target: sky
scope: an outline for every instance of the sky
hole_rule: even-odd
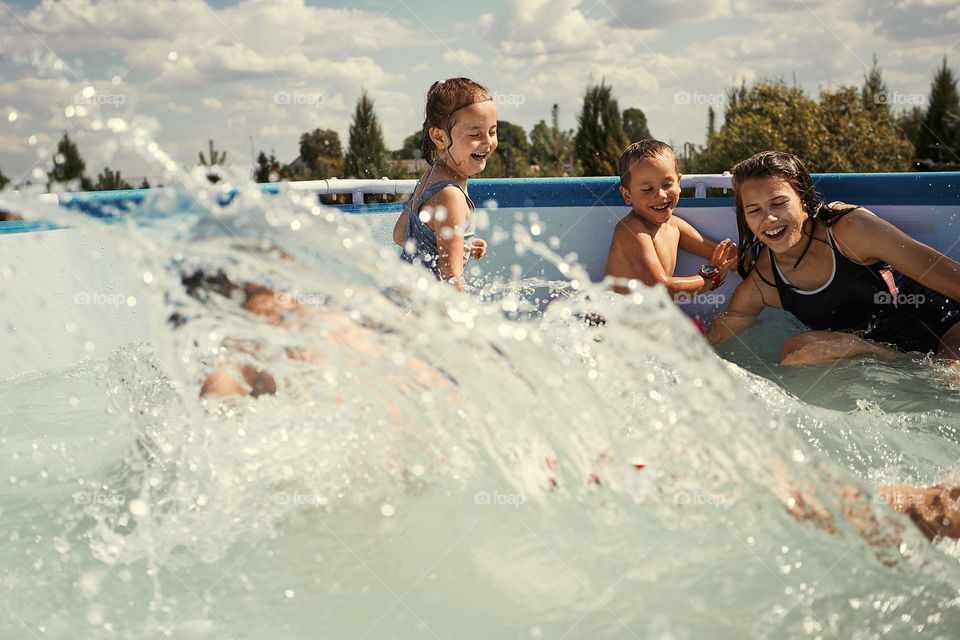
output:
[[[627,0],[499,0],[466,3],[419,0],[363,0],[353,3],[304,0],[61,0],[0,1],[0,171],[15,182],[45,183],[56,145],[66,130],[77,143],[91,179],[108,164],[131,182],[164,180],[161,164],[126,149],[113,131],[120,119],[145,132],[176,162],[189,169],[212,138],[233,171],[248,171],[261,149],[288,163],[298,155],[299,134],[318,128],[335,129],[346,148],[350,121],[362,88],[373,97],[388,148],[399,149],[404,138],[421,127],[425,92],[434,80],[464,75],[488,85],[497,102],[500,118],[530,129],[558,104],[561,127],[574,129],[586,86],[603,81],[612,86],[620,108],[637,107],[646,113],[652,135],[676,145],[704,143],[708,106],[722,114],[726,87],[769,77],[797,84],[812,94],[844,85],[860,86],[876,54],[889,90],[888,102],[895,109],[925,104],[933,75],[943,58],[960,75],[960,3],[956,0],[847,0],[840,2],[773,0],[688,0],[676,3]]]

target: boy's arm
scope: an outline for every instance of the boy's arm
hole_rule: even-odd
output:
[[[717,266],[720,270],[720,282],[725,279],[728,271],[736,265],[738,257],[738,248],[728,237],[719,243],[708,237],[704,236],[688,222],[678,217],[673,217],[679,232],[678,248],[687,252],[707,259],[712,266]]]
[[[718,242],[708,237],[704,236],[688,222],[680,217],[674,216],[673,218],[680,233],[679,242],[679,249],[698,256],[708,259],[712,257],[714,249]]]
[[[611,244],[605,275],[617,278],[638,280],[649,286],[663,284],[672,295],[680,292],[697,294],[712,287],[712,280],[703,276],[674,277],[667,275],[660,261],[652,237],[646,233],[636,233],[621,222],[616,226]],[[613,289],[619,293],[629,293],[625,287],[615,285]]]

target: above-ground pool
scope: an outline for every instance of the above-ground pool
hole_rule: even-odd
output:
[[[0,350],[0,449],[6,473],[0,500],[0,638],[79,638],[530,638],[957,637],[960,633],[960,551],[952,542],[931,543],[874,492],[879,484],[932,484],[960,472],[960,404],[956,369],[913,353],[896,359],[793,368],[778,365],[780,344],[803,327],[783,313],[765,312],[756,326],[715,354],[684,315],[712,316],[737,282],[679,308],[659,289],[640,287],[630,297],[607,294],[599,284],[614,223],[627,212],[613,178],[591,179],[469,182],[479,233],[490,243],[488,256],[467,268],[473,288],[463,295],[399,259],[389,236],[401,204],[319,206],[315,195],[282,185],[231,191],[202,184],[160,191],[60,196],[60,203],[2,192],[0,206],[25,215],[25,222],[0,222],[0,269],[7,336]],[[826,199],[862,204],[952,257],[960,257],[959,174],[815,176]],[[267,370],[278,385],[276,395],[215,400],[198,396],[204,378],[221,363]],[[736,238],[731,198],[688,198],[676,211],[710,236]],[[279,319],[244,310],[244,283],[264,285],[305,310]],[[682,255],[676,273],[693,274],[701,259]],[[607,319],[602,327],[582,321],[591,312]]]

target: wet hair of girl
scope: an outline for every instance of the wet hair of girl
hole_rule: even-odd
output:
[[[488,101],[493,99],[488,89],[481,84],[464,77],[459,77],[433,83],[427,93],[425,111],[425,118],[422,129],[421,150],[423,158],[432,166],[438,158],[438,151],[429,135],[429,129],[435,127],[445,131],[450,139],[452,130],[457,121],[457,112],[471,104]]]
[[[747,223],[741,192],[742,183],[752,179],[772,177],[781,179],[789,185],[798,196],[811,224],[809,232],[803,231],[809,239],[793,268],[799,265],[813,241],[817,222],[829,227],[846,214],[858,208],[856,205],[832,206],[826,203],[816,191],[810,174],[801,159],[790,153],[775,151],[762,151],[737,164],[732,170],[732,180],[735,197],[735,207],[740,247],[737,270],[743,279],[754,269],[764,244],[753,234]],[[776,286],[758,273],[761,280],[771,286]]]

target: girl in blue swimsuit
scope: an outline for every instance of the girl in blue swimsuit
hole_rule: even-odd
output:
[[[428,91],[423,128],[423,154],[430,165],[419,181],[412,196],[397,222],[393,234],[394,241],[403,247],[402,257],[408,261],[422,264],[430,269],[438,279],[449,282],[462,291],[464,266],[469,256],[479,259],[485,254],[486,242],[474,236],[474,226],[469,217],[475,206],[467,194],[467,177],[482,172],[487,160],[497,147],[497,109],[490,93],[484,86],[466,78],[455,78],[433,84]]]
[[[726,312],[716,317],[706,337],[715,345],[752,326],[761,310],[767,306],[786,309],[813,330],[791,337],[782,348],[782,364],[802,364],[889,353],[886,344],[904,351],[930,352],[941,358],[960,359],[960,263],[919,242],[864,208],[837,203],[825,204],[817,195],[810,175],[800,159],[788,153],[770,151],[758,153],[732,169],[740,243],[738,270],[744,280],[735,291]]]

